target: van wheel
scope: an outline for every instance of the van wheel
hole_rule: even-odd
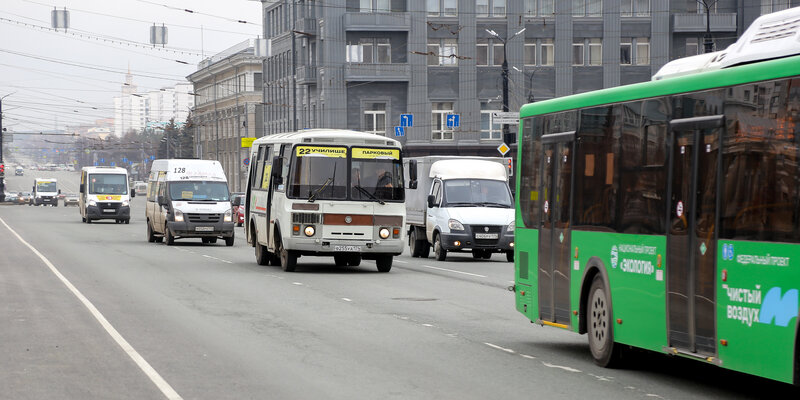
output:
[[[86,219],[85,217],[81,217],[81,219],[82,223],[86,223]]]
[[[266,266],[270,264],[270,260],[272,259],[271,254],[268,252],[266,247],[261,245],[256,239],[255,250],[256,261],[258,265]]]
[[[514,262],[514,254],[513,250],[511,250],[506,252],[506,258],[508,262]]]
[[[125,224],[129,224],[130,223],[130,219],[125,219],[124,222]]]
[[[376,258],[376,262],[377,268],[379,272],[388,272],[391,270],[393,259],[393,255],[378,255]]]
[[[297,252],[292,250],[288,250],[283,247],[281,239],[278,239],[278,247],[277,252],[280,256],[280,261],[281,267],[284,271],[289,272],[294,272],[296,267],[297,259]]]
[[[150,243],[156,242],[156,238],[153,232],[150,222],[149,221],[145,224],[147,224],[147,241]]]
[[[229,237],[224,238],[226,246],[229,247],[233,246],[234,244],[235,237],[233,235]]]
[[[417,237],[416,228],[412,228],[412,231],[409,236],[409,244],[411,256],[415,258],[420,256],[421,251],[420,244]]]
[[[166,226],[164,227],[165,235],[165,241],[168,246],[174,245],[175,238],[174,237]]]
[[[436,235],[434,241],[434,249],[435,257],[437,261],[444,261],[446,260],[447,250],[443,248],[441,241],[441,235],[437,234]]]
[[[87,224],[91,224],[92,223],[92,219],[88,217],[86,217],[86,222]]]

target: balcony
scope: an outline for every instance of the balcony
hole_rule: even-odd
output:
[[[296,20],[296,24],[294,29],[298,34],[302,32],[302,33],[310,35],[316,35],[318,28],[317,29],[318,24],[317,20],[314,18],[303,17]]]
[[[706,14],[688,13],[675,13],[673,19],[673,24],[674,32],[706,32]],[[711,32],[736,32],[737,28],[737,13],[712,13],[710,16],[710,27]]]
[[[345,65],[345,81],[409,81],[411,73],[410,65],[405,63],[381,64],[365,64],[349,63]]]
[[[411,27],[411,17],[409,12],[374,13],[350,12],[344,14],[344,28],[348,31],[408,31]]]
[[[304,85],[315,85],[317,82],[317,68],[313,66],[308,66],[304,65],[296,68],[296,80],[297,84]]]

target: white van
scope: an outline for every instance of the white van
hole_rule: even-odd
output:
[[[57,189],[57,180],[53,178],[36,178],[34,182],[31,199],[29,205],[34,205],[38,206],[47,204],[57,208],[58,205],[58,195],[61,191]]]
[[[227,181],[222,166],[218,161],[207,160],[166,159],[153,161],[147,191],[146,221],[148,242],[159,242],[165,237],[167,245],[173,245],[176,238],[201,238],[203,243],[215,243],[218,238],[223,238],[227,246],[234,245],[234,225]]]
[[[130,223],[130,200],[134,195],[128,184],[128,174],[126,169],[117,167],[101,166],[93,166],[91,167],[83,167],[81,171],[81,179],[79,189],[79,206],[82,222],[89,223],[95,220],[106,219],[113,219],[117,223]]]

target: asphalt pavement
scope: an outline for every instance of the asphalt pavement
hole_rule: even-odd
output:
[[[301,257],[296,272],[287,274],[278,267],[256,265],[253,249],[245,243],[242,228],[237,228],[235,246],[201,244],[199,239],[177,240],[174,246],[145,241],[144,199],[138,196],[133,201],[130,225],[100,221],[90,225],[81,223],[77,207],[0,206],[0,315],[5,326],[0,331],[0,398],[25,399],[191,398],[196,399],[386,399],[589,398],[614,399],[670,398],[758,398],[778,391],[797,397],[798,392],[786,385],[659,354],[637,354],[627,369],[604,369],[593,365],[585,336],[533,325],[514,309],[514,294],[505,289],[513,283],[513,265],[497,254],[489,260],[473,260],[470,254],[451,254],[445,262],[410,257],[407,252],[396,258],[391,273],[378,273],[373,261],[363,261],[360,267],[337,268],[330,258]],[[26,176],[7,179],[9,190],[25,190],[37,174],[58,179],[63,191],[77,191],[77,172],[26,171]]]

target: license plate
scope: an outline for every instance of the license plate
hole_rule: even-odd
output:
[[[334,246],[334,251],[351,252],[360,252],[361,250],[361,246],[360,246],[339,245]]]
[[[103,212],[110,213],[112,213],[116,211],[113,209],[104,209]]]
[[[214,228],[209,226],[197,226],[196,228],[195,226],[195,231],[204,232],[210,232],[214,230]]]
[[[475,233],[475,238],[478,239],[498,239],[499,235],[496,233]]]

